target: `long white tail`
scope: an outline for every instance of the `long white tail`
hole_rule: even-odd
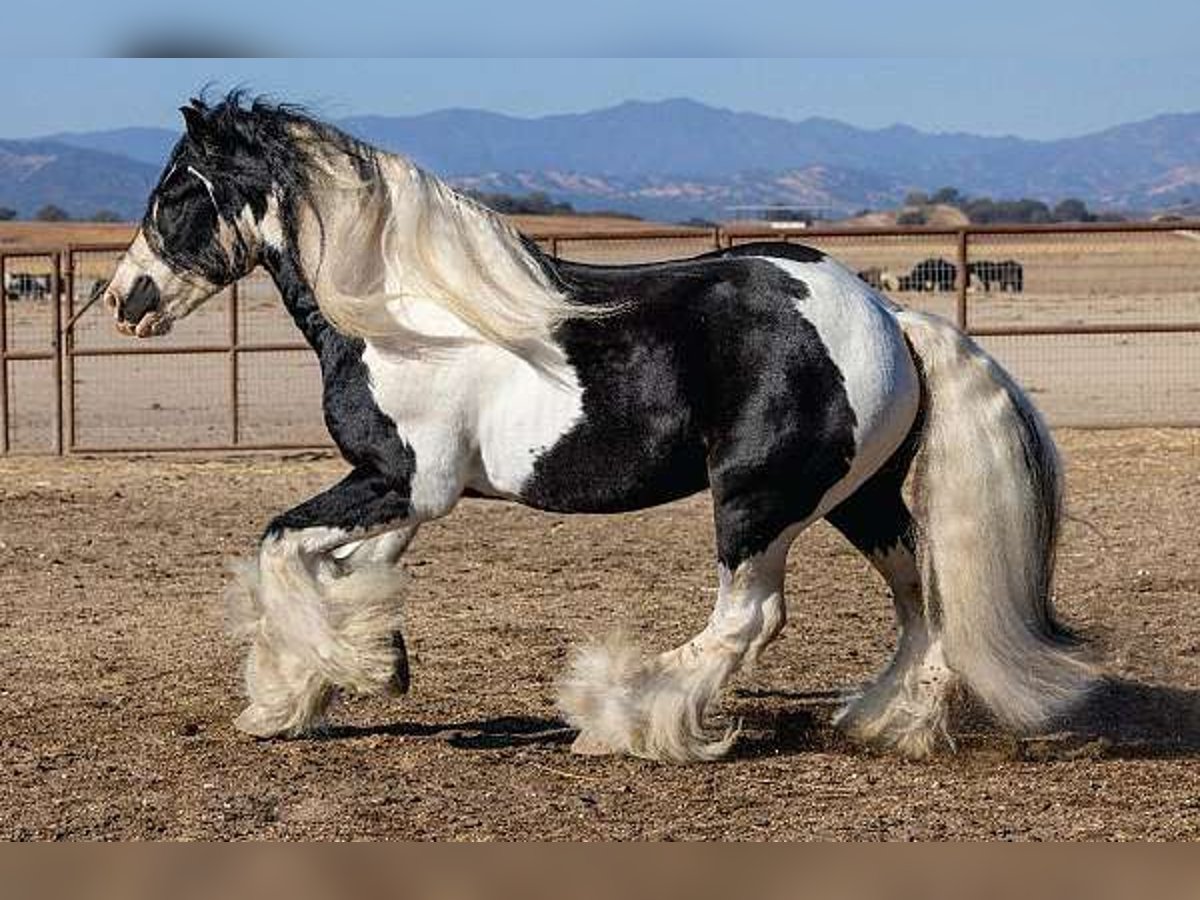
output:
[[[944,319],[903,310],[897,316],[920,365],[925,392],[923,433],[915,467],[916,514],[921,534],[920,557],[927,612],[932,628],[940,633],[947,664],[1002,722],[1021,730],[1036,728],[1081,700],[1095,678],[1095,671],[1077,654],[1072,637],[1056,621],[1050,596],[1062,503],[1061,473],[1056,448],[1040,415],[1006,371],[969,338]]]

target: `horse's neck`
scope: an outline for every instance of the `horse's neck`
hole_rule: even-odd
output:
[[[337,334],[321,311],[315,293],[307,276],[293,253],[285,251],[274,255],[268,261],[267,267],[282,298],[285,307],[307,342],[319,353],[330,337]]]

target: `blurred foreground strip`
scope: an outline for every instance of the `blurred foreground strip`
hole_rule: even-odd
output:
[[[1200,866],[1180,849],[1148,846],[1113,849],[1081,845],[1000,848],[977,845],[907,846],[736,847],[673,848],[537,846],[473,848],[467,857],[459,848],[396,846],[384,848],[187,848],[81,847],[69,850],[70,860],[39,858],[34,854],[9,854],[11,862],[3,876],[4,897],[25,900],[69,898],[81,900],[198,900],[202,898],[279,897],[300,900],[383,895],[426,900],[587,900],[616,897],[653,898],[788,900],[806,898],[861,900],[984,900],[1018,897],[1024,900],[1153,898],[1167,900],[1200,897]]]

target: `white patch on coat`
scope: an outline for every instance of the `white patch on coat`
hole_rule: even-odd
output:
[[[428,334],[466,338],[461,343],[433,351],[407,352],[383,340],[367,341],[363,360],[369,371],[372,396],[381,410],[401,426],[400,434],[415,452],[416,468],[412,489],[414,512],[420,520],[448,512],[466,486],[493,496],[516,498],[532,474],[536,459],[572,429],[582,416],[582,390],[576,374],[556,348],[545,347],[539,355],[550,362],[537,367],[498,346],[474,339],[464,325],[439,306],[406,302],[405,316]]]
[[[830,259],[809,263],[768,257],[764,258],[808,287],[808,296],[796,299],[796,309],[816,330],[828,354],[841,373],[847,397],[856,419],[854,429],[855,455],[847,477],[832,488],[819,507],[822,514],[845,498],[893,455],[913,426],[920,402],[920,388],[917,373],[900,328],[889,306],[848,270]]]

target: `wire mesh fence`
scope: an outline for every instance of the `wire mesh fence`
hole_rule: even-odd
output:
[[[63,420],[59,342],[61,333],[62,255],[56,251],[0,254],[0,380],[0,453],[62,452],[63,447]]]
[[[757,231],[725,231],[679,228],[626,232],[535,235],[542,250],[565,259],[599,265],[641,263],[680,258],[760,240],[785,240],[819,247],[895,302],[948,317],[964,326],[1018,378],[1055,426],[1200,425],[1200,227],[1179,223],[1102,227]],[[329,446],[321,415],[321,380],[315,357],[297,334],[269,278],[259,271],[207,303],[171,334],[151,342],[133,342],[115,332],[109,312],[93,297],[96,284],[110,275],[123,247],[102,245],[0,255],[5,290],[0,297],[0,453],[279,449]]]
[[[987,286],[979,279],[969,287],[968,326],[1033,395],[1051,421],[1059,425],[1092,426],[1200,424],[1200,278],[1200,235],[1180,228],[1151,231],[971,235],[969,257],[976,272],[992,276]],[[1007,267],[1011,284],[1005,285],[996,278]]]

